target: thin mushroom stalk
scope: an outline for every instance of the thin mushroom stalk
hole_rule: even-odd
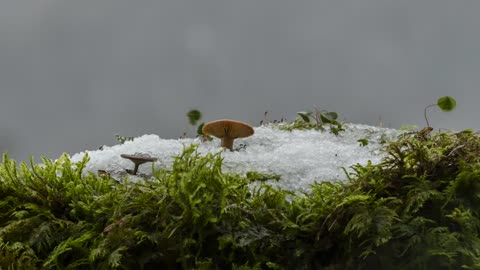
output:
[[[132,174],[135,175],[137,174],[138,169],[140,165],[140,163],[136,163],[135,162],[134,167]]]

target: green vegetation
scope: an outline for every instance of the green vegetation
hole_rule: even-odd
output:
[[[119,135],[121,134],[115,134],[115,137],[120,144],[124,144],[127,141],[133,141],[134,139],[134,137],[124,136]]]
[[[346,270],[351,269],[480,269],[480,136],[470,130],[432,134],[430,126],[422,130],[405,133],[395,142],[385,142],[386,157],[380,164],[354,165],[346,183],[335,181],[314,183],[309,193],[296,193],[267,185],[266,180],[282,181],[280,175],[249,172],[244,176],[222,172],[222,154],[199,155],[195,145],[186,147],[181,155],[175,157],[172,169],[153,171],[153,177],[140,182],[115,181],[106,174],[99,176],[84,171],[88,156],[73,165],[66,155],[54,162],[43,158],[43,164],[17,164],[6,155],[0,165],[0,269],[306,269]],[[302,113],[292,122],[279,125],[283,129],[322,129],[326,123],[334,133],[343,130],[335,112]],[[370,142],[365,138],[357,141],[364,146]],[[447,107],[453,108],[455,104],[448,98]],[[446,105],[439,100],[438,107]]]
[[[367,146],[369,143],[368,139],[364,138],[359,139],[357,140],[360,144],[360,146]]]
[[[286,130],[291,131],[297,129],[301,130],[304,129],[312,129],[324,131],[326,126],[328,126],[331,133],[338,135],[340,131],[344,131],[342,123],[337,120],[338,116],[337,112],[321,111],[315,109],[315,113],[310,111],[306,112],[297,112],[298,115],[293,121],[285,123],[279,122],[278,127],[282,130]]]
[[[427,109],[433,107],[437,106],[438,107],[443,111],[448,112],[452,110],[456,107],[456,100],[453,98],[449,96],[444,96],[438,99],[436,104],[432,104],[425,107],[424,112],[424,117],[426,121],[427,125],[427,127],[431,127],[430,126],[427,116]]]
[[[191,110],[186,114],[190,125],[194,127],[197,123],[202,117],[202,113],[198,110],[194,109],[195,110]],[[200,137],[204,141],[209,141],[213,139],[209,136],[203,133],[202,129],[206,122],[202,122],[197,126],[196,131],[196,137]],[[187,133],[185,131],[183,137],[186,137]]]
[[[480,269],[480,138],[472,132],[431,134],[406,133],[396,142],[389,143],[384,150],[389,154],[381,164],[355,165],[347,183],[315,183],[308,194],[296,194],[267,185],[261,181],[277,177],[250,172],[247,177],[221,172],[221,154],[201,156],[192,145],[174,159],[173,169],[156,171],[153,178],[140,183],[118,182],[83,171],[88,158],[73,165],[65,155],[55,162],[45,159],[42,165],[17,164],[6,156],[0,167],[0,269],[302,269]],[[253,181],[260,181],[253,190],[248,185]]]
[[[196,125],[196,124],[202,117],[202,115],[200,111],[198,110],[192,110],[187,113],[187,116],[189,120],[189,124],[192,125]]]

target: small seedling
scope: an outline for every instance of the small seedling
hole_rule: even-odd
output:
[[[233,150],[235,151],[239,151],[247,148],[247,145],[245,144],[239,144],[239,146],[238,146]]]
[[[190,110],[186,115],[191,126],[195,126],[197,123],[202,117],[202,113],[198,110],[194,109],[195,110]],[[199,127],[201,131],[201,126],[205,123],[202,123],[197,129],[197,136],[203,134],[199,133]],[[184,131],[182,137],[180,138],[186,138],[188,132],[186,131]]]
[[[310,123],[310,118],[312,114],[312,112],[297,112],[297,113],[305,123]]]
[[[362,147],[366,146],[370,143],[369,142],[367,139],[363,138],[359,139],[356,141],[359,142]]]
[[[259,122],[259,124],[260,126],[265,125],[272,123],[272,124],[281,123],[285,122],[287,120],[286,117],[281,117],[280,120],[277,120],[275,119],[272,121],[269,120],[267,114],[268,116],[269,111],[268,110],[264,112],[264,119]]]
[[[315,108],[315,113],[308,111],[297,112],[298,116],[291,122],[286,124],[279,127],[281,129],[290,131],[296,129],[308,129],[325,130],[325,125],[328,125],[332,134],[338,135],[341,131],[344,131],[343,124],[337,120],[339,113],[326,111],[321,111]]]
[[[427,125],[427,127],[431,127],[430,126],[427,116],[427,109],[431,107],[437,106],[443,111],[447,112],[453,110],[456,106],[456,100],[453,98],[449,96],[445,96],[438,99],[436,104],[432,104],[425,107],[424,111],[424,115]]]
[[[187,116],[189,120],[190,125],[196,125],[196,124],[202,117],[202,115],[200,111],[198,110],[192,110],[187,113]]]
[[[117,140],[120,144],[124,144],[127,141],[133,141],[134,139],[134,137],[120,136],[122,135],[116,134],[114,135]]]
[[[268,110],[264,112],[264,119],[260,121],[260,125],[266,124],[270,123],[269,122],[267,118],[268,112],[269,114]]]

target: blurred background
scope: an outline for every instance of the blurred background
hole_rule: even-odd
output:
[[[436,128],[462,129],[479,128],[480,68],[480,1],[423,0],[387,1],[381,0],[136,0],[2,0],[0,4],[0,152],[8,151],[16,160],[27,160],[30,155],[56,158],[63,152],[73,153],[118,143],[113,135],[134,136],[153,133],[165,138],[178,138],[187,130],[192,137],[196,132],[188,125],[186,114],[191,108],[200,110],[205,121],[231,117],[257,126],[268,110],[270,120],[284,118],[292,120],[298,111],[316,108],[339,112],[341,120],[397,128],[403,125],[426,126],[422,109],[446,94],[457,99],[457,108],[448,114],[432,107],[429,114],[430,124]]]

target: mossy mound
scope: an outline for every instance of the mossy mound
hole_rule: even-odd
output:
[[[106,177],[82,173],[88,158],[73,165],[65,155],[55,162],[44,159],[44,164],[29,167],[23,163],[19,166],[5,156],[0,168],[0,269],[323,269],[480,269],[480,138],[471,132],[429,134],[416,132],[402,135],[399,140],[386,146],[387,157],[381,164],[355,165],[347,183],[327,182],[314,184],[309,193],[299,195],[261,183],[252,191],[248,184],[254,180],[238,175],[221,173],[222,158],[219,154],[198,155],[195,146],[187,148],[175,159],[173,169],[156,171],[153,178],[140,183],[125,181],[119,183]]]

